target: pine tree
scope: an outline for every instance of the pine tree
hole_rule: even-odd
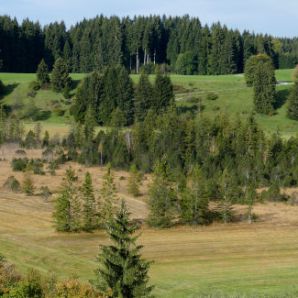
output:
[[[137,169],[138,168],[134,165],[132,165],[130,169],[130,174],[128,182],[128,192],[135,197],[139,196],[140,194],[140,190],[141,176]]]
[[[91,176],[89,172],[87,172],[85,176],[85,179],[83,184],[81,188],[81,193],[83,202],[82,211],[82,226],[83,230],[89,232],[96,228],[96,208],[95,199]]]
[[[297,66],[294,75],[294,85],[291,90],[288,100],[288,113],[287,113],[289,118],[294,120],[298,120],[298,68]]]
[[[55,221],[55,224],[57,231],[69,232],[74,230],[73,224],[78,222],[72,218],[75,215],[73,205],[73,199],[77,194],[77,190],[75,185],[77,178],[73,169],[72,168],[68,168],[63,179],[62,186],[56,201],[55,205],[55,209],[53,213],[53,217]]]
[[[117,200],[116,193],[116,188],[114,183],[114,179],[111,171],[111,167],[109,164],[107,167],[107,171],[103,178],[103,182],[102,186],[100,190],[100,197],[102,202],[101,215],[101,224],[104,225],[112,218],[115,212],[115,204]]]
[[[38,66],[37,71],[37,80],[39,83],[41,87],[48,87],[46,86],[50,83],[49,70],[48,72],[48,67],[44,60],[43,58]]]
[[[155,167],[154,172],[154,177],[153,181],[150,186],[149,193],[149,213],[148,222],[151,226],[158,227],[162,227],[162,228],[171,226],[175,213],[176,193],[173,186],[173,182],[171,181],[171,177],[169,167],[164,157]]]
[[[51,81],[53,90],[57,92],[61,92],[65,90],[69,90],[71,87],[71,78],[70,78],[67,65],[62,58],[58,58],[55,62],[52,73]]]
[[[142,246],[135,244],[138,238],[134,235],[138,228],[135,224],[130,221],[128,212],[124,201],[122,201],[121,207],[115,218],[111,218],[107,224],[107,233],[112,243],[110,246],[102,246],[101,251],[98,257],[99,263],[99,267],[96,272],[97,277],[96,284],[101,293],[110,297],[128,297],[132,298],[147,297],[152,297],[151,294],[153,287],[148,285],[149,281],[148,273],[150,265],[148,261],[143,260],[140,253]]]

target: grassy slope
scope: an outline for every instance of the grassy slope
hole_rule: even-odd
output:
[[[217,113],[223,112],[233,116],[238,115],[245,118],[253,110],[253,96],[252,89],[246,87],[243,75],[211,76],[189,76],[171,75],[174,85],[184,87],[176,92],[176,98],[179,106],[191,106],[187,99],[195,97],[199,97],[203,99],[204,113],[208,115],[213,115]],[[273,116],[257,115],[258,122],[265,131],[272,133],[278,129],[283,136],[288,137],[295,135],[298,131],[298,122],[291,120],[286,117],[287,105],[285,102],[277,111],[276,115]],[[9,95],[4,98],[5,103],[12,104],[21,100],[26,104],[30,103],[30,99],[27,98],[28,86],[30,82],[35,79],[35,74],[14,74],[0,73],[0,78],[6,84],[18,83],[19,84]],[[59,117],[53,112],[51,116],[44,124],[44,128],[49,130],[54,133],[67,131],[67,125],[71,119],[67,112],[65,117]],[[39,91],[34,101],[36,105],[42,109],[48,109],[54,99],[60,101],[63,99],[62,95],[49,91]],[[280,81],[291,81],[292,70],[277,70],[277,79]],[[219,97],[216,101],[210,101],[206,100],[206,96],[210,91],[218,93]],[[278,86],[279,96],[284,98],[290,86]],[[73,79],[78,81],[84,77],[84,74],[72,74]],[[138,75],[132,75],[134,82],[138,81]],[[63,103],[62,107],[67,108]]]

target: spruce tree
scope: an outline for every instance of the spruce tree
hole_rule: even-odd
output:
[[[174,219],[175,211],[175,206],[177,198],[173,183],[172,181],[169,167],[165,158],[164,157],[161,161],[156,164],[154,171],[154,177],[149,189],[149,211],[148,222],[151,226],[164,228],[172,225],[172,220]]]
[[[274,68],[272,62],[261,62],[263,61],[257,63],[254,72],[254,103],[256,112],[264,114],[273,114],[274,106],[276,102],[276,82]]]
[[[68,68],[67,64],[65,62],[62,58],[58,58],[55,62],[52,73],[51,81],[53,90],[57,92],[60,92],[71,89],[71,79],[69,75]]]
[[[233,212],[232,199],[235,194],[234,195],[234,190],[232,186],[233,185],[230,174],[227,169],[225,169],[220,179],[219,183],[219,187],[221,198],[218,208],[218,211],[223,222],[226,223],[231,222],[233,217]]]
[[[138,168],[134,165],[132,165],[130,169],[130,174],[128,182],[128,192],[135,197],[139,196],[140,194],[140,190],[141,176],[137,169]]]
[[[61,187],[61,191],[60,191],[55,203],[55,209],[54,207],[53,217],[55,222],[56,230],[59,231],[69,232],[74,229],[73,224],[78,222],[72,218],[76,213],[73,207],[73,199],[77,194],[77,190],[75,185],[77,178],[73,169],[69,167],[66,171]]]
[[[135,117],[137,121],[143,121],[148,111],[152,106],[153,102],[154,90],[152,84],[150,83],[148,75],[144,73],[142,73],[140,77],[140,79],[136,89],[135,96]]]
[[[117,199],[116,194],[116,188],[114,183],[114,179],[112,174],[111,167],[109,164],[107,167],[107,171],[103,178],[103,182],[102,186],[100,190],[100,196],[102,204],[101,213],[101,224],[104,225],[112,218],[115,212],[115,204]]]
[[[107,297],[123,297],[127,298],[152,297],[151,294],[153,287],[148,285],[149,281],[148,271],[150,267],[150,263],[142,259],[141,252],[142,246],[135,244],[138,238],[134,235],[138,228],[136,224],[130,221],[128,212],[124,201],[122,201],[121,207],[114,218],[112,218],[108,221],[106,230],[112,244],[108,246],[102,246],[101,251],[98,257],[99,267],[96,272],[97,279],[96,282],[97,287],[103,295],[107,295]]]
[[[206,182],[202,175],[202,170],[198,167],[194,167],[188,179],[188,184],[183,190],[181,196],[180,204],[181,208],[181,218],[184,223],[193,224],[205,224],[209,222],[209,212],[208,208],[209,202],[208,197],[205,190],[206,186]]]
[[[294,75],[294,85],[291,89],[290,94],[288,100],[288,111],[287,113],[289,118],[294,120],[298,120],[298,68],[297,66]]]
[[[169,106],[174,103],[174,95],[173,86],[171,80],[167,75],[163,75],[159,72],[156,76],[154,88],[154,98],[152,107],[155,111],[158,114],[163,113],[167,108]]]
[[[92,182],[92,178],[89,172],[87,172],[85,176],[84,182],[81,188],[81,196],[83,201],[82,212],[82,229],[88,232],[92,231],[96,226],[96,208],[94,192]]]
[[[38,66],[37,71],[37,80],[39,83],[41,87],[48,87],[46,86],[50,83],[49,70],[48,72],[48,67],[44,60],[43,58]]]

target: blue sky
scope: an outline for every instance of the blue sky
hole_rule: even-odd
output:
[[[34,20],[39,20],[43,25],[53,21],[65,20],[67,27],[81,20],[85,17],[90,19],[98,14],[123,16],[128,15],[142,14],[146,15],[151,14],[181,15],[186,14],[199,17],[203,23],[211,24],[213,22],[220,21],[232,28],[245,29],[252,31],[272,34],[276,36],[298,36],[298,28],[295,23],[298,18],[298,1],[296,0],[229,0],[0,0],[0,14],[8,14],[21,20],[27,17]]]

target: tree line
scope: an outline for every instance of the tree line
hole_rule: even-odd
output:
[[[269,35],[256,34],[245,31],[232,30],[219,23],[209,26],[201,24],[200,19],[187,16],[180,17],[152,16],[147,17],[139,16],[132,18],[127,17],[121,18],[114,16],[108,18],[101,15],[89,20],[84,20],[67,29],[64,23],[52,23],[43,27],[38,23],[26,19],[20,24],[14,19],[7,16],[0,16],[0,56],[2,71],[13,72],[35,72],[39,62],[43,57],[51,70],[57,58],[63,58],[66,62],[70,72],[90,72],[94,70],[101,71],[104,67],[114,65],[122,65],[131,72],[139,72],[142,67],[148,72],[153,72],[155,64],[164,64],[167,70],[183,74],[227,74],[243,72],[244,66],[248,58],[253,54],[264,53],[272,57],[275,67],[292,68],[298,61],[298,44],[297,39],[275,38]]]

